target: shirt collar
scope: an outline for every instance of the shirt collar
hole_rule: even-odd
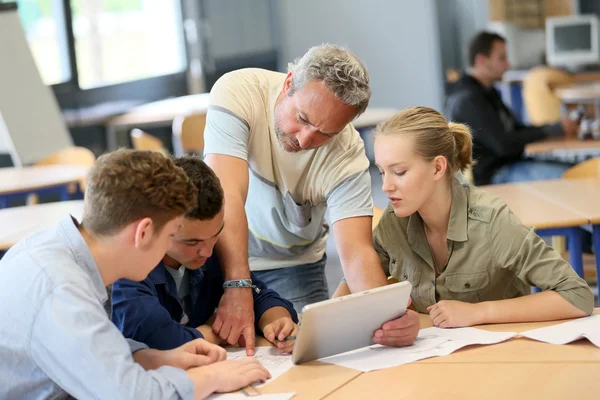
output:
[[[468,186],[464,186],[455,178],[452,185],[452,200],[447,235],[447,239],[457,242],[465,242],[468,237],[468,196],[469,190]],[[407,234],[409,243],[413,249],[425,259],[428,259],[422,254],[429,254],[430,251],[426,243],[425,233],[422,219],[419,214],[416,212],[409,217],[407,229]]]
[[[103,303],[108,300],[107,291],[101,276],[97,265],[88,245],[79,230],[79,222],[73,216],[69,216],[62,219],[58,225],[58,230],[62,235],[67,245],[71,250],[75,258],[77,264],[91,280],[95,297]]]

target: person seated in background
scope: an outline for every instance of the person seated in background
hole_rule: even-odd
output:
[[[576,137],[578,129],[578,122],[566,116],[562,117],[558,123],[541,126],[524,125],[517,120],[502,100],[499,93],[492,85],[500,80],[509,67],[505,38],[497,34],[488,32],[480,32],[471,40],[468,51],[469,69],[454,86],[453,90],[447,99],[446,112],[449,120],[467,125],[472,129],[474,146],[473,154],[478,163],[473,167],[474,184],[479,185],[550,179],[558,179],[570,165],[558,163],[527,160],[523,158],[525,145],[546,138],[559,136]]]
[[[122,279],[113,284],[113,321],[125,336],[146,344],[151,348],[166,350],[175,348],[195,339],[202,338],[216,344],[227,343],[213,332],[214,313],[225,291],[248,287],[253,287],[255,323],[257,330],[262,332],[266,339],[276,345],[280,353],[292,352],[294,341],[285,339],[296,335],[298,318],[291,302],[280,297],[275,291],[271,290],[252,273],[250,280],[225,282],[217,255],[212,255],[213,249],[224,226],[224,193],[216,174],[198,157],[187,156],[175,160],[175,164],[184,170],[198,191],[197,202],[186,213],[181,225],[162,260],[143,282]],[[249,355],[253,355],[254,343],[244,343]],[[232,326],[218,327],[230,332]],[[238,332],[236,337],[245,338]]]
[[[462,124],[448,123],[440,113],[428,107],[411,107],[400,112],[376,128],[374,149],[376,164],[383,177],[383,190],[391,201],[374,232],[374,245],[385,272],[400,281],[410,281],[412,285],[412,306],[417,312],[428,313],[433,325],[445,328],[470,326],[479,324],[554,320],[587,316],[593,311],[594,297],[588,285],[556,251],[550,247],[531,229],[524,226],[503,201],[474,186],[460,184],[454,176],[455,171],[463,170],[472,164],[472,140],[469,128]],[[531,295],[531,286],[537,286],[543,292]],[[336,295],[348,293],[342,284]]]
[[[111,304],[106,288],[119,278],[143,280],[164,254],[172,237],[178,229],[184,212],[196,201],[196,191],[186,174],[171,161],[158,153],[121,150],[100,157],[92,167],[87,179],[83,217],[80,223],[70,216],[65,217],[56,227],[33,234],[13,246],[0,261],[0,290],[3,296],[0,306],[0,360],[0,399],[65,398],[69,395],[81,399],[176,399],[203,398],[215,391],[234,391],[254,381],[269,379],[269,373],[255,360],[225,361],[226,352],[200,338],[172,351],[153,350],[142,344],[124,338],[109,319]]]

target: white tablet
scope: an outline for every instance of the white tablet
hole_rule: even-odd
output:
[[[371,345],[374,332],[386,322],[402,316],[406,311],[412,287],[409,282],[402,282],[308,305],[303,308],[303,314],[301,324],[294,347],[292,359],[295,364],[299,364]]]

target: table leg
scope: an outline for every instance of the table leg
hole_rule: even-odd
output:
[[[600,225],[593,225],[593,247],[596,263],[596,284],[599,291],[599,304],[600,302]]]
[[[584,274],[583,273],[582,246],[582,238],[581,231],[579,227],[573,227],[575,228],[570,228],[567,237],[568,244],[570,256],[570,262],[573,268],[578,275],[583,278]]]
[[[60,201],[67,201],[71,200],[69,192],[69,188],[68,185],[63,185],[65,186],[60,187],[59,192],[60,197]]]
[[[566,236],[570,257],[570,263],[577,274],[581,277],[583,277],[582,241],[582,236],[580,227],[571,227],[567,228],[557,228],[541,229],[536,231],[537,235],[545,237],[550,236]]]

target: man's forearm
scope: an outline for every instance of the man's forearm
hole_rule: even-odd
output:
[[[387,279],[381,267],[378,256],[373,248],[366,248],[361,251],[357,251],[353,257],[346,262],[342,261],[343,268],[346,281],[352,293],[386,285]]]
[[[219,258],[222,270],[225,280],[240,279],[248,279],[250,275],[248,261],[248,224],[242,199],[231,196],[231,198],[227,198],[225,206],[225,226],[216,246],[216,251]]]

